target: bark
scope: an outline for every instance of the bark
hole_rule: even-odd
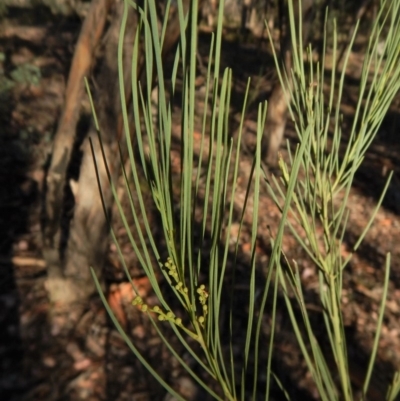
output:
[[[120,161],[118,149],[118,142],[123,135],[122,113],[118,75],[117,52],[123,9],[123,0],[114,0],[110,26],[106,33],[104,55],[95,82],[94,101],[107,168],[104,161],[98,135],[94,126],[90,128],[89,133],[82,146],[83,155],[78,181],[69,181],[75,202],[74,215],[70,225],[65,257],[61,259],[59,245],[61,216],[65,176],[74,140],[74,131],[79,113],[70,105],[79,103],[78,99],[83,93],[83,85],[76,83],[77,79],[82,80],[82,69],[72,66],[70,78],[72,88],[68,91],[65,110],[59,126],[67,128],[68,136],[62,129],[54,145],[54,151],[49,182],[50,190],[46,199],[46,216],[48,223],[45,228],[46,258],[49,269],[49,275],[46,286],[51,300],[56,307],[51,317],[54,334],[72,328],[87,307],[89,299],[97,292],[89,268],[93,267],[100,282],[107,251],[109,224],[103,209],[103,202],[109,217],[113,202],[113,197],[109,183],[108,172],[115,183],[118,177]],[[130,7],[124,41],[123,59],[124,73],[123,81],[126,96],[124,108],[131,100],[131,70],[132,54],[138,20],[138,14]],[[177,11],[172,9],[170,15],[173,20],[169,21],[162,55],[167,55],[180,36]],[[138,62],[138,71],[144,68],[144,56],[142,51],[142,55]],[[74,59],[79,64],[79,44]],[[87,59],[84,65],[88,67],[90,63]],[[101,197],[99,192],[98,180],[101,188]]]
[[[86,68],[91,64],[87,57],[87,39],[82,41],[84,45],[78,46],[74,58],[78,65],[72,66],[70,80],[72,88],[68,91],[64,115],[59,126],[65,126],[69,135],[60,135],[59,141],[55,141],[53,158],[55,167],[52,171],[53,175],[49,176],[52,186],[48,192],[46,203],[47,219],[51,224],[47,225],[45,231],[46,259],[48,263],[48,272],[47,289],[52,302],[60,304],[78,303],[84,306],[88,299],[96,291],[90,272],[91,265],[100,278],[107,248],[108,228],[99,190],[94,158],[96,162],[103,200],[107,211],[111,209],[112,197],[105,163],[103,159],[98,134],[94,126],[91,126],[89,133],[82,146],[83,155],[78,182],[70,181],[75,202],[74,215],[71,221],[65,256],[62,260],[58,243],[61,231],[60,223],[66,170],[74,141],[74,134],[79,113],[72,100],[83,94],[83,70],[79,64],[83,62]],[[105,53],[97,80],[97,89],[93,94],[95,100],[104,153],[112,179],[116,180],[118,169],[118,153],[117,142],[121,135],[122,128],[121,119],[121,105],[118,82],[117,49],[124,2],[119,0],[114,2],[111,19],[111,24],[106,35]],[[137,17],[131,8],[128,23],[129,28],[125,40],[125,71],[129,72]],[[124,78],[127,96],[129,96],[128,76]],[[54,179],[54,174],[60,174],[61,168],[63,176]],[[86,38],[85,27],[80,35]],[[93,154],[89,143],[93,143]]]
[[[62,277],[62,271],[60,251],[61,231],[61,220],[65,186],[65,180],[75,139],[76,126],[80,115],[80,106],[82,97],[84,93],[84,77],[88,75],[93,62],[94,51],[99,42],[103,32],[110,3],[110,0],[93,0],[87,17],[84,22],[77,44],[71,66],[66,92],[64,107],[54,139],[51,163],[46,178],[46,191],[44,203],[44,216],[43,239],[44,244],[43,253],[48,266],[48,274],[50,278]]]
[[[79,182],[75,184],[75,212],[71,225],[64,270],[65,277],[72,285],[78,301],[86,302],[87,298],[96,292],[89,268],[91,266],[95,269],[96,273],[100,278],[106,255],[108,239],[108,224],[102,204],[102,198],[109,217],[110,215],[113,198],[97,132],[92,125],[88,136],[83,145],[83,158],[80,170]],[[118,41],[124,2],[117,0],[111,25],[107,33],[107,41],[104,60],[97,80],[99,88],[94,98],[98,101],[96,107],[105,158],[111,178],[115,183],[118,177],[120,163],[118,149],[118,140],[122,137],[121,106],[118,78],[117,53]],[[132,51],[138,18],[134,10],[130,7],[126,34],[124,40],[124,88],[128,100],[130,96],[130,79],[129,74],[132,57]],[[100,196],[95,168],[96,163],[101,190]],[[90,141],[93,146],[93,154],[91,148]]]

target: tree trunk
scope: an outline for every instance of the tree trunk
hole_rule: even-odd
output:
[[[62,216],[66,174],[70,161],[72,150],[75,140],[76,127],[80,116],[80,105],[84,92],[84,77],[88,75],[93,62],[94,52],[103,32],[110,3],[110,0],[93,0],[88,15],[83,24],[72,62],[66,91],[64,107],[54,139],[51,162],[46,179],[46,191],[44,203],[44,218],[43,237],[44,247],[43,251],[48,267],[48,274],[50,278],[57,278],[62,277],[61,254],[61,220]]]
[[[70,186],[75,200],[74,215],[71,221],[64,256],[60,247],[61,229],[61,218],[64,196],[65,179],[75,135],[73,135],[79,115],[77,107],[83,94],[83,70],[72,65],[69,83],[74,89],[74,96],[68,91],[65,109],[59,126],[67,126],[67,132],[56,137],[52,162],[48,178],[48,188],[46,200],[45,253],[48,264],[48,278],[46,286],[51,301],[54,306],[51,318],[53,333],[72,328],[88,305],[88,300],[96,291],[89,267],[93,267],[100,280],[107,250],[109,228],[103,207],[102,200],[109,215],[113,201],[106,168],[103,158],[98,135],[101,136],[104,154],[107,161],[111,179],[115,182],[118,176],[119,157],[118,142],[122,134],[120,93],[119,88],[117,58],[118,41],[123,9],[123,0],[115,0],[113,5],[111,23],[106,35],[105,54],[96,80],[97,84],[93,94],[100,130],[98,134],[93,123],[81,149],[83,154],[78,182],[70,180]],[[128,76],[130,69],[132,50],[137,23],[137,14],[130,8],[126,35],[124,39],[125,91],[130,99],[130,80]],[[85,62],[85,76],[91,63],[78,51],[85,48],[80,38],[74,58],[78,63]],[[81,38],[87,26],[91,26],[91,34],[99,32],[99,26],[93,26],[86,20],[82,30]],[[98,182],[100,183],[102,196],[100,196]],[[97,5],[105,0],[96,0]],[[80,72],[76,78],[74,71]],[[54,180],[56,174],[60,175]]]
[[[121,161],[119,156],[118,143],[123,134],[120,92],[118,76],[117,51],[124,4],[122,0],[114,0],[110,25],[105,36],[106,40],[104,54],[95,83],[93,97],[100,130],[98,135],[93,123],[81,148],[83,154],[78,180],[69,182],[75,200],[74,214],[70,224],[65,250],[60,249],[61,228],[66,172],[69,164],[79,112],[76,106],[83,94],[83,76],[87,74],[91,63],[78,53],[87,46],[87,39],[81,39],[91,24],[86,20],[79,40],[71,69],[65,108],[56,137],[52,161],[48,177],[48,187],[45,208],[46,214],[44,234],[45,255],[48,266],[48,278],[46,286],[53,307],[51,317],[52,329],[54,334],[72,329],[84,311],[89,305],[89,299],[97,292],[90,271],[92,266],[98,278],[102,282],[102,272],[107,252],[109,224],[104,212],[103,201],[109,218],[113,202],[113,198],[98,136],[100,134],[104,153],[111,179],[116,182]],[[129,103],[131,99],[131,70],[132,54],[138,20],[138,14],[130,7],[124,40],[123,61],[124,69],[125,103]],[[164,43],[163,55],[167,55],[180,36],[177,10],[172,7],[170,15],[173,20],[169,22]],[[144,55],[142,50],[138,65],[138,72],[144,67]],[[83,57],[85,69],[78,68]],[[92,26],[93,32],[99,32],[101,28]],[[185,0],[186,10],[190,1]],[[100,197],[98,182],[102,188]],[[105,0],[94,0],[98,3]],[[92,16],[92,23],[96,19]]]

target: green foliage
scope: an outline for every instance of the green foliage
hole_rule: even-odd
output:
[[[3,70],[0,70],[0,94],[8,92],[11,89],[17,84],[29,84],[38,85],[41,77],[41,73],[39,68],[31,63],[25,63],[18,66],[10,72],[10,78],[8,78]],[[5,57],[4,53],[0,53],[0,62],[4,61]]]
[[[14,82],[17,83],[29,84],[38,85],[39,81],[40,81],[41,75],[40,69],[36,66],[29,63],[24,63],[13,70],[10,74],[11,77]]]
[[[349,140],[344,144],[340,108],[349,54],[341,71],[336,71],[336,27],[330,47],[325,34],[324,48],[319,62],[312,61],[312,48],[307,51],[308,59],[304,61],[299,24],[294,18],[293,5],[290,1],[290,22],[294,51],[293,84],[290,111],[298,137],[298,145],[293,155],[289,148],[290,162],[280,159],[281,178],[266,184],[283,217],[276,234],[271,240],[272,248],[260,305],[256,301],[256,245],[260,190],[264,183],[260,149],[266,114],[266,104],[260,104],[257,125],[257,143],[252,170],[242,208],[234,256],[229,254],[231,228],[234,221],[234,202],[237,192],[242,133],[248,88],[244,100],[242,117],[237,138],[231,137],[229,121],[232,74],[230,68],[220,72],[223,8],[219,9],[217,29],[211,40],[200,144],[194,141],[196,109],[195,87],[197,35],[197,1],[192,1],[186,16],[182,2],[178,0],[179,22],[182,33],[170,78],[170,93],[181,96],[180,169],[176,172],[172,163],[172,102],[167,95],[164,67],[161,52],[167,20],[159,30],[155,0],[146,1],[144,10],[126,0],[119,50],[119,74],[122,104],[125,104],[122,55],[123,41],[129,7],[133,7],[140,15],[132,57],[132,110],[122,109],[133,184],[127,178],[127,171],[122,169],[134,224],[131,228],[116,192],[115,184],[111,182],[116,204],[134,250],[157,296],[158,305],[149,306],[138,294],[132,304],[147,314],[168,349],[195,381],[217,400],[238,400],[262,398],[269,399],[271,379],[279,381],[271,370],[278,292],[282,293],[301,350],[322,400],[353,400],[341,305],[343,271],[353,255],[344,260],[339,252],[347,228],[348,214],[347,203],[355,172],[360,165],[400,85],[400,70],[398,62],[400,54],[400,0],[384,2],[375,23],[366,53],[359,88],[359,98]],[[318,270],[322,314],[336,369],[328,368],[326,358],[319,345],[306,308],[299,267],[295,261],[290,262],[282,250],[282,240],[288,228]],[[228,312],[229,325],[228,344],[221,334],[222,305],[235,297],[235,286],[227,278],[234,278],[239,254],[238,243],[246,212],[252,215],[247,307],[248,311],[247,325],[243,328],[244,348],[242,359],[235,354],[234,312]],[[145,205],[138,167],[143,171],[162,225],[163,241],[156,240],[149,216],[153,209]],[[388,254],[383,294],[375,341],[363,388],[363,400],[367,392],[377,349],[388,288],[390,258]],[[132,351],[166,389],[178,399],[182,399],[143,357],[119,324],[101,292],[102,299],[113,321]],[[183,346],[203,370],[204,375],[199,375],[187,365],[162,332],[168,323]],[[266,315],[270,315],[272,321],[267,360],[260,360],[261,347],[265,348],[261,327]],[[145,78],[140,83],[137,63],[141,40],[146,55]],[[151,106],[154,70],[158,79],[158,108],[155,122]],[[397,373],[386,400],[394,400],[400,389],[400,379]],[[172,302],[159,285],[159,274],[168,283],[176,301]],[[133,113],[137,148],[135,152],[130,132],[129,112]],[[377,51],[383,26],[389,29],[382,54]],[[326,76],[325,61],[329,51],[333,58],[330,76]],[[374,218],[374,214],[354,247],[356,251]],[[257,383],[260,375],[266,375],[266,387],[262,390]],[[286,72],[278,71],[282,84],[288,89]],[[331,82],[328,93],[323,89],[326,81]],[[216,390],[209,380],[215,380],[221,391]],[[111,228],[111,233],[122,256],[115,234]],[[137,289],[124,267],[136,294]],[[295,312],[295,307],[301,311],[301,318]]]
[[[317,267],[320,281],[320,295],[326,329],[340,378],[340,386],[337,392],[330,391],[335,388],[332,376],[326,365],[324,356],[315,339],[304,303],[298,265],[287,261],[289,269],[282,270],[278,258],[276,263],[293,325],[310,370],[318,387],[322,400],[336,400],[338,391],[347,400],[353,400],[349,371],[341,308],[342,274],[352,255],[345,259],[341,258],[340,249],[347,227],[349,211],[347,207],[349,194],[355,174],[393,99],[400,89],[398,59],[400,55],[400,31],[395,22],[399,17],[400,2],[392,2],[388,10],[381,9],[370,39],[364,62],[359,89],[359,96],[349,140],[346,144],[344,156],[340,158],[340,150],[343,146],[339,109],[342,98],[348,55],[341,72],[337,74],[334,58],[330,81],[329,102],[326,106],[323,84],[325,80],[325,57],[327,46],[325,41],[321,64],[312,63],[305,69],[302,54],[294,52],[295,65],[293,71],[294,84],[293,93],[297,93],[291,106],[291,110],[299,140],[299,146],[295,154],[290,157],[290,166],[279,160],[283,178],[280,184],[275,180],[275,190],[270,186],[271,193],[283,213],[283,220]],[[388,288],[390,258],[388,254],[381,309],[374,346],[363,388],[364,396],[367,391],[375,358]],[[293,290],[296,299],[295,304],[301,307],[304,325],[307,329],[307,340],[300,334],[297,319],[294,315],[292,303],[287,291],[287,284]],[[354,247],[356,251],[369,228],[382,201],[390,180],[390,176],[374,213]],[[377,51],[383,24],[388,24],[389,30],[383,53]],[[332,144],[329,144],[330,120],[334,121]],[[286,217],[289,213],[298,224],[294,227]],[[322,227],[323,237],[318,238],[316,226]],[[336,36],[333,40],[333,57],[336,56]],[[306,348],[307,342],[311,345],[311,352]],[[284,199],[284,203],[279,201],[277,194]],[[300,172],[305,179],[298,179]],[[310,59],[312,52],[310,48],[308,52]],[[340,204],[334,201],[341,198]],[[333,100],[336,94],[336,105]]]
[[[0,3],[0,20],[6,16],[8,11],[7,9],[7,5],[3,3]]]

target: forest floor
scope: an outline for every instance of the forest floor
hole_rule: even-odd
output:
[[[13,401],[56,400],[168,400],[164,390],[141,366],[110,322],[99,300],[94,298],[73,333],[64,338],[51,332],[47,317],[50,306],[44,284],[46,279],[46,265],[41,252],[41,204],[52,141],[62,106],[70,62],[81,24],[79,17],[54,17],[43,7],[33,17],[27,19],[22,12],[14,9],[0,22],[0,88],[7,87],[0,96],[0,399]],[[370,400],[382,400],[395,370],[400,369],[400,99],[398,95],[357,174],[349,199],[350,221],[343,248],[343,256],[350,252],[374,210],[389,172],[393,169],[394,175],[386,197],[363,243],[355,254],[344,274],[343,288],[343,309],[353,382],[356,388],[362,383],[374,337],[383,285],[386,252],[391,252],[391,270],[389,292]],[[138,347],[166,376],[173,386],[189,399],[206,399],[166,354],[150,323],[131,305],[132,291],[124,278],[115,247],[111,243],[106,267],[109,284],[109,301]],[[252,75],[254,88],[262,88],[255,97],[260,100],[267,97],[271,89],[272,61],[265,41],[256,43],[224,43],[222,60],[224,65],[232,67],[234,72],[234,116],[239,112],[247,77]],[[282,310],[276,346],[280,357],[274,368],[285,376],[285,383],[292,387],[293,400],[316,400],[315,388],[301,358],[286,315]],[[268,260],[270,249],[270,231],[275,232],[281,216],[266,190],[261,192],[258,226],[258,256],[261,273]],[[316,294],[317,275],[315,269],[292,237],[288,235],[284,237],[283,249],[289,259],[297,261],[302,270],[302,279],[309,303],[308,309],[317,315],[320,310]],[[256,107],[252,106],[246,118],[244,132],[245,150],[241,158],[238,200],[243,199],[252,162],[256,125]],[[346,86],[345,103],[342,107],[345,122],[352,122],[363,55],[361,45],[351,53]],[[127,242],[122,248],[136,283],[144,295],[151,295],[150,285],[136,264],[136,258]],[[240,245],[244,266],[249,259],[251,224],[245,223]],[[202,35],[198,53],[206,61],[209,36]],[[122,244],[126,241],[126,234],[121,226],[116,230]],[[294,142],[296,137],[289,123],[287,137]],[[283,158],[288,158],[287,151],[282,147]],[[199,78],[199,98],[203,89]],[[178,163],[179,152],[173,155]]]

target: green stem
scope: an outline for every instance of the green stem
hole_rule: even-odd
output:
[[[214,378],[221,386],[225,396],[229,401],[237,401],[235,397],[232,396],[231,392],[228,387],[226,382],[220,372],[218,363],[214,357],[210,353],[206,342],[204,338],[204,331],[196,318],[193,323],[197,336],[197,340],[201,346],[204,352],[209,365],[214,375]]]
[[[338,303],[339,302],[335,288],[335,282],[336,278],[334,274],[329,274],[329,287],[330,295],[332,303],[332,311],[333,315],[332,318],[334,334],[335,347],[336,361],[339,372],[340,380],[342,388],[345,401],[350,401],[353,399],[352,396],[351,383],[350,385],[347,357],[344,350],[343,343],[344,339],[342,337],[342,326],[341,314],[340,309]]]

